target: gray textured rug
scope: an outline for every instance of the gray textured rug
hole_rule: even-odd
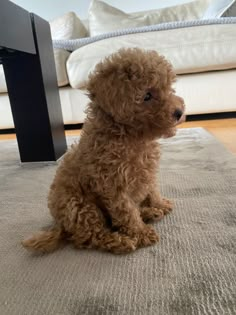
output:
[[[175,201],[176,207],[173,213],[155,225],[162,239],[158,245],[140,250],[126,256],[116,256],[106,253],[84,250],[77,251],[69,246],[47,256],[33,256],[21,248],[20,240],[34,231],[46,226],[51,222],[46,205],[47,191],[55,171],[56,165],[20,166],[18,153],[15,141],[0,141],[0,307],[0,315],[60,315],[127,315],[131,314],[150,315],[232,314],[236,313],[236,158],[232,155],[208,133],[201,128],[179,130],[177,137],[163,141],[163,152],[160,175],[163,193]]]

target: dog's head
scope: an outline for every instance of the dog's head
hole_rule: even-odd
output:
[[[176,125],[184,120],[184,103],[182,98],[175,95],[172,85],[176,77],[170,64],[164,58],[154,51],[146,51],[135,48],[133,49],[122,49],[108,57],[96,66],[95,70],[89,77],[87,88],[89,96],[92,101],[91,106],[99,106],[105,115],[109,115],[117,123],[123,124],[139,133],[153,135],[154,137],[171,136],[175,134]]]

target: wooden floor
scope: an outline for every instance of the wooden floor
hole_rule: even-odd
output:
[[[212,134],[225,145],[226,148],[233,153],[236,154],[236,118],[232,118],[230,119],[208,120],[199,121],[187,122],[181,125],[180,128],[187,128],[202,127],[204,128]]]
[[[188,122],[185,123],[179,126],[179,128],[185,128],[202,127],[209,131],[211,133],[222,142],[225,146],[229,150],[235,154],[236,154],[236,117],[231,119],[208,120],[207,120]],[[7,134],[1,135],[0,133],[0,140],[7,139],[15,139],[15,135],[13,134]],[[65,132],[68,135],[79,135],[80,131],[81,130],[70,130]]]

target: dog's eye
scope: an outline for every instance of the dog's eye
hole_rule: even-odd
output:
[[[150,101],[152,98],[152,94],[149,92],[147,92],[144,98],[145,103],[146,101]]]

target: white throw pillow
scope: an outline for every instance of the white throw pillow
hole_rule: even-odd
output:
[[[206,10],[210,1],[211,0],[199,0],[190,2],[175,6],[154,10],[144,12],[140,12],[128,14],[118,9],[113,7],[102,1],[98,0],[92,0],[89,10],[89,24],[90,36],[94,36],[118,30],[127,28],[131,28],[157,24],[166,22],[177,21],[181,21],[194,20],[200,18]]]
[[[87,31],[85,27],[77,15],[73,12],[69,12],[64,15],[55,19],[54,20],[50,22],[51,31],[52,39],[72,39],[86,37],[87,35]]]
[[[204,19],[217,18],[224,16],[231,7],[235,4],[235,0],[213,0],[207,9],[202,18]]]

